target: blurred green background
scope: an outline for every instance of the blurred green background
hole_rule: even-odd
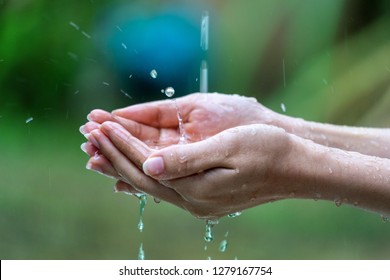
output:
[[[149,199],[144,215],[145,230],[142,234],[138,231],[138,202],[136,198],[112,192],[114,181],[85,170],[87,158],[80,150],[80,144],[85,141],[78,131],[89,111],[96,108],[109,110],[149,100],[164,99],[159,89],[174,85],[178,97],[198,90],[198,70],[202,54],[199,47],[199,30],[201,10],[210,10],[210,47],[208,52],[210,91],[256,96],[259,101],[276,111],[281,112],[281,102],[287,108],[286,114],[311,120],[339,124],[390,127],[390,2],[386,0],[365,1],[339,0],[319,1],[307,0],[277,1],[254,0],[240,1],[146,1],[92,0],[88,1],[0,0],[0,259],[137,259],[139,245],[143,243],[146,259],[334,259],[390,259],[390,223],[382,221],[379,215],[346,206],[337,207],[331,202],[295,200],[276,202],[245,211],[241,216],[233,219],[223,218],[215,228],[216,240],[204,251],[204,221],[198,220],[181,210],[164,202],[157,204]],[[218,252],[218,246],[228,231],[229,247],[225,253]],[[155,68],[160,75],[152,80],[148,72]]]

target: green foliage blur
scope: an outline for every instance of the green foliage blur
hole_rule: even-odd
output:
[[[198,220],[182,210],[163,202],[157,204],[150,197],[143,217],[145,228],[142,234],[137,229],[139,215],[137,198],[113,193],[114,181],[85,170],[87,158],[78,147],[85,141],[78,131],[89,111],[96,108],[110,110],[144,101],[165,98],[161,93],[143,94],[153,82],[146,73],[138,80],[115,61],[115,53],[130,51],[135,58],[138,50],[112,40],[128,20],[143,18],[151,19],[175,6],[184,15],[200,21],[200,11],[207,9],[210,13],[210,48],[208,52],[210,91],[253,96],[275,111],[282,112],[281,104],[286,105],[286,114],[310,120],[348,125],[390,127],[390,2],[386,0],[365,1],[339,0],[245,1],[223,0],[197,1],[141,1],[98,1],[0,0],[0,259],[136,259],[139,246],[142,242],[147,259],[322,259],[388,259],[390,255],[390,223],[382,221],[381,216],[347,206],[336,207],[332,202],[293,200],[272,203],[246,211],[235,219],[223,218],[215,228],[216,240],[204,250],[204,221]],[[190,83],[179,95],[193,93],[198,76],[189,72]],[[229,247],[225,253],[218,252],[218,246],[228,232]],[[157,53],[164,51],[164,40],[152,49]]]

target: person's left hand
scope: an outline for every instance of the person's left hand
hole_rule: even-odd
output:
[[[283,130],[275,127],[264,125],[247,125],[226,130],[205,140],[185,145],[173,145],[160,150],[154,150],[132,135],[125,129],[116,123],[112,122],[105,122],[97,129],[93,130],[88,137],[89,141],[100,150],[105,159],[111,163],[109,171],[106,164],[96,164],[101,172],[106,174],[116,172],[115,177],[122,182],[117,183],[117,188],[133,193],[147,193],[159,199],[167,201],[189,211],[193,215],[200,218],[216,218],[267,202],[287,197],[289,193],[290,179],[285,176],[286,165],[291,164],[288,160],[290,144],[289,134]],[[159,157],[163,157],[163,165],[159,167],[154,160]],[[155,173],[151,175],[150,168],[153,164]],[[145,174],[142,169],[150,175]]]

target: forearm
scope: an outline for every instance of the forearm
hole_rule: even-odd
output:
[[[390,159],[381,158],[369,156],[354,152],[348,152],[338,149],[325,147],[298,137],[293,136],[294,148],[289,158],[292,163],[290,176],[297,178],[293,186],[296,193],[296,197],[314,199],[320,199],[334,201],[336,205],[347,204],[377,212],[386,216],[390,216]]]
[[[300,119],[279,115],[275,125],[283,128],[288,132],[322,145],[341,149],[349,151],[355,151],[363,154],[368,155],[386,158],[390,158],[390,129],[365,128],[355,127],[341,126],[311,122]]]

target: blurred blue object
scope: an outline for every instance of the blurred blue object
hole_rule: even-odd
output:
[[[155,99],[156,94],[161,99],[161,89],[170,86],[174,87],[179,96],[194,91],[198,88],[196,84],[198,73],[201,53],[200,46],[200,26],[201,8],[195,3],[183,3],[175,6],[161,4],[157,8],[143,3],[138,3],[117,7],[113,10],[107,11],[104,19],[99,24],[97,45],[101,49],[114,71],[118,72],[120,78],[132,92],[143,93],[142,101]],[[151,78],[150,73],[154,68],[157,72],[157,78]]]

